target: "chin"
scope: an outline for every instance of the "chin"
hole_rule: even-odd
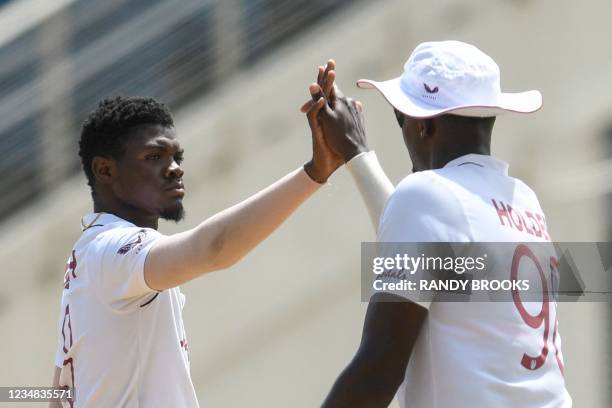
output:
[[[176,205],[169,207],[163,209],[159,217],[165,220],[177,222],[177,223],[183,219],[185,215],[185,211],[182,202],[178,202]]]

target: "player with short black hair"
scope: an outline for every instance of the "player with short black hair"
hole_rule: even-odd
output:
[[[79,143],[79,153],[82,163],[82,167],[93,195],[95,180],[91,166],[94,157],[98,156],[119,159],[123,151],[124,144],[130,135],[129,130],[134,127],[141,125],[157,124],[166,127],[174,127],[174,122],[168,107],[152,98],[116,96],[101,100],[96,109],[91,112],[82,125]]]
[[[54,387],[73,388],[72,406],[118,407],[123,406],[162,407],[197,407],[198,403],[190,375],[187,339],[182,317],[185,298],[178,286],[203,274],[231,267],[269,235],[302,203],[313,194],[343,162],[328,148],[320,133],[312,133],[312,160],[246,200],[211,217],[192,229],[168,236],[157,232],[159,218],[179,221],[183,216],[184,172],[181,166],[183,154],[169,109],[152,98],[117,97],[103,100],[84,122],[79,148],[85,174],[92,191],[93,212],[80,219],[83,232],[71,250],[65,271],[58,332],[58,344],[55,360]],[[310,107],[308,115],[311,122],[323,106],[321,102]]]

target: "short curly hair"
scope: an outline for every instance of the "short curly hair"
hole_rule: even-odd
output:
[[[116,97],[106,98],[99,102],[98,107],[88,115],[82,126],[79,144],[79,154],[86,177],[93,194],[95,193],[94,187],[95,181],[92,169],[92,161],[94,157],[99,156],[107,158],[120,159],[123,152],[123,147],[129,136],[131,128],[141,125],[160,125],[168,127],[174,126],[173,119],[169,110],[165,105],[152,98],[117,96]]]

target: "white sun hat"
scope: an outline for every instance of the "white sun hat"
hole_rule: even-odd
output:
[[[376,88],[392,106],[406,115],[417,118],[427,118],[449,113],[462,116],[485,117],[496,116],[504,112],[531,113],[542,108],[542,94],[536,90],[517,93],[507,93],[501,92],[499,67],[493,59],[473,45],[457,41],[422,42],[412,53],[404,66],[404,73],[399,77],[390,80],[379,82],[367,79],[356,81],[359,88]]]

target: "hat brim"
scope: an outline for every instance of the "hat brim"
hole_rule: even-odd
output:
[[[400,85],[400,76],[393,79],[381,82],[364,79],[357,80],[357,87],[364,89],[375,89],[379,91],[387,101],[390,104],[398,110],[411,117],[420,118],[429,118],[445,114],[453,114],[462,116],[479,117],[487,117],[496,116],[507,112],[520,113],[526,114],[538,111],[542,106],[542,96],[540,92],[536,90],[517,93],[501,93],[498,100],[498,104],[493,106],[469,105],[462,105],[441,109],[427,104],[403,92]]]

